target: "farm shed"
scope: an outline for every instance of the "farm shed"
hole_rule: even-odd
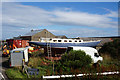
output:
[[[39,41],[41,37],[42,38],[55,38],[55,34],[54,36],[52,33],[45,29],[41,29],[37,30],[30,30],[32,31],[20,37],[21,38],[24,40],[35,41]]]
[[[7,42],[7,46],[9,46],[10,48],[10,45],[13,50],[15,46],[16,47],[19,48],[23,47],[23,48],[27,46],[29,46],[29,42],[28,44],[29,40],[25,40],[17,39],[7,39],[6,42]]]

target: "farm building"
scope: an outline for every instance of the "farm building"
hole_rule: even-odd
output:
[[[15,48],[19,48],[29,46],[29,42],[28,44],[29,40],[25,40],[17,39],[7,39],[6,42],[7,42],[7,46],[13,49]]]
[[[28,33],[20,37],[20,38],[24,40],[35,41],[39,41],[41,37],[42,38],[55,38],[55,34],[54,36],[52,33],[45,29],[42,29],[38,30],[30,30],[32,31]]]

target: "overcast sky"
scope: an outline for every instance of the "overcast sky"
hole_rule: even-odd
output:
[[[73,2],[66,3],[64,2],[44,2],[46,3],[40,2],[4,2],[2,5],[2,23],[3,39],[10,38],[15,37],[13,36],[23,35],[30,31],[32,29],[46,29],[56,35],[65,35],[70,38],[71,37],[87,37],[110,36],[114,36],[118,35],[118,3],[116,2]]]

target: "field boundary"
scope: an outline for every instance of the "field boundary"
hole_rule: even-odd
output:
[[[115,71],[113,72],[109,72],[97,73],[90,73],[88,74],[89,73],[85,74],[72,75],[58,75],[46,76],[41,77],[44,79],[51,79],[62,78],[73,77],[77,77],[75,76],[79,77],[92,75],[108,75],[119,74],[120,72],[119,71]]]

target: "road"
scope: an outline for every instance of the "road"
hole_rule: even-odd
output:
[[[2,57],[2,51],[0,51],[0,80],[2,79],[5,80],[9,80],[5,74],[5,71],[7,67],[6,68],[4,64],[4,66],[2,66],[2,63],[8,60],[8,58],[6,57]],[[6,65],[6,66],[7,66],[8,65]]]

